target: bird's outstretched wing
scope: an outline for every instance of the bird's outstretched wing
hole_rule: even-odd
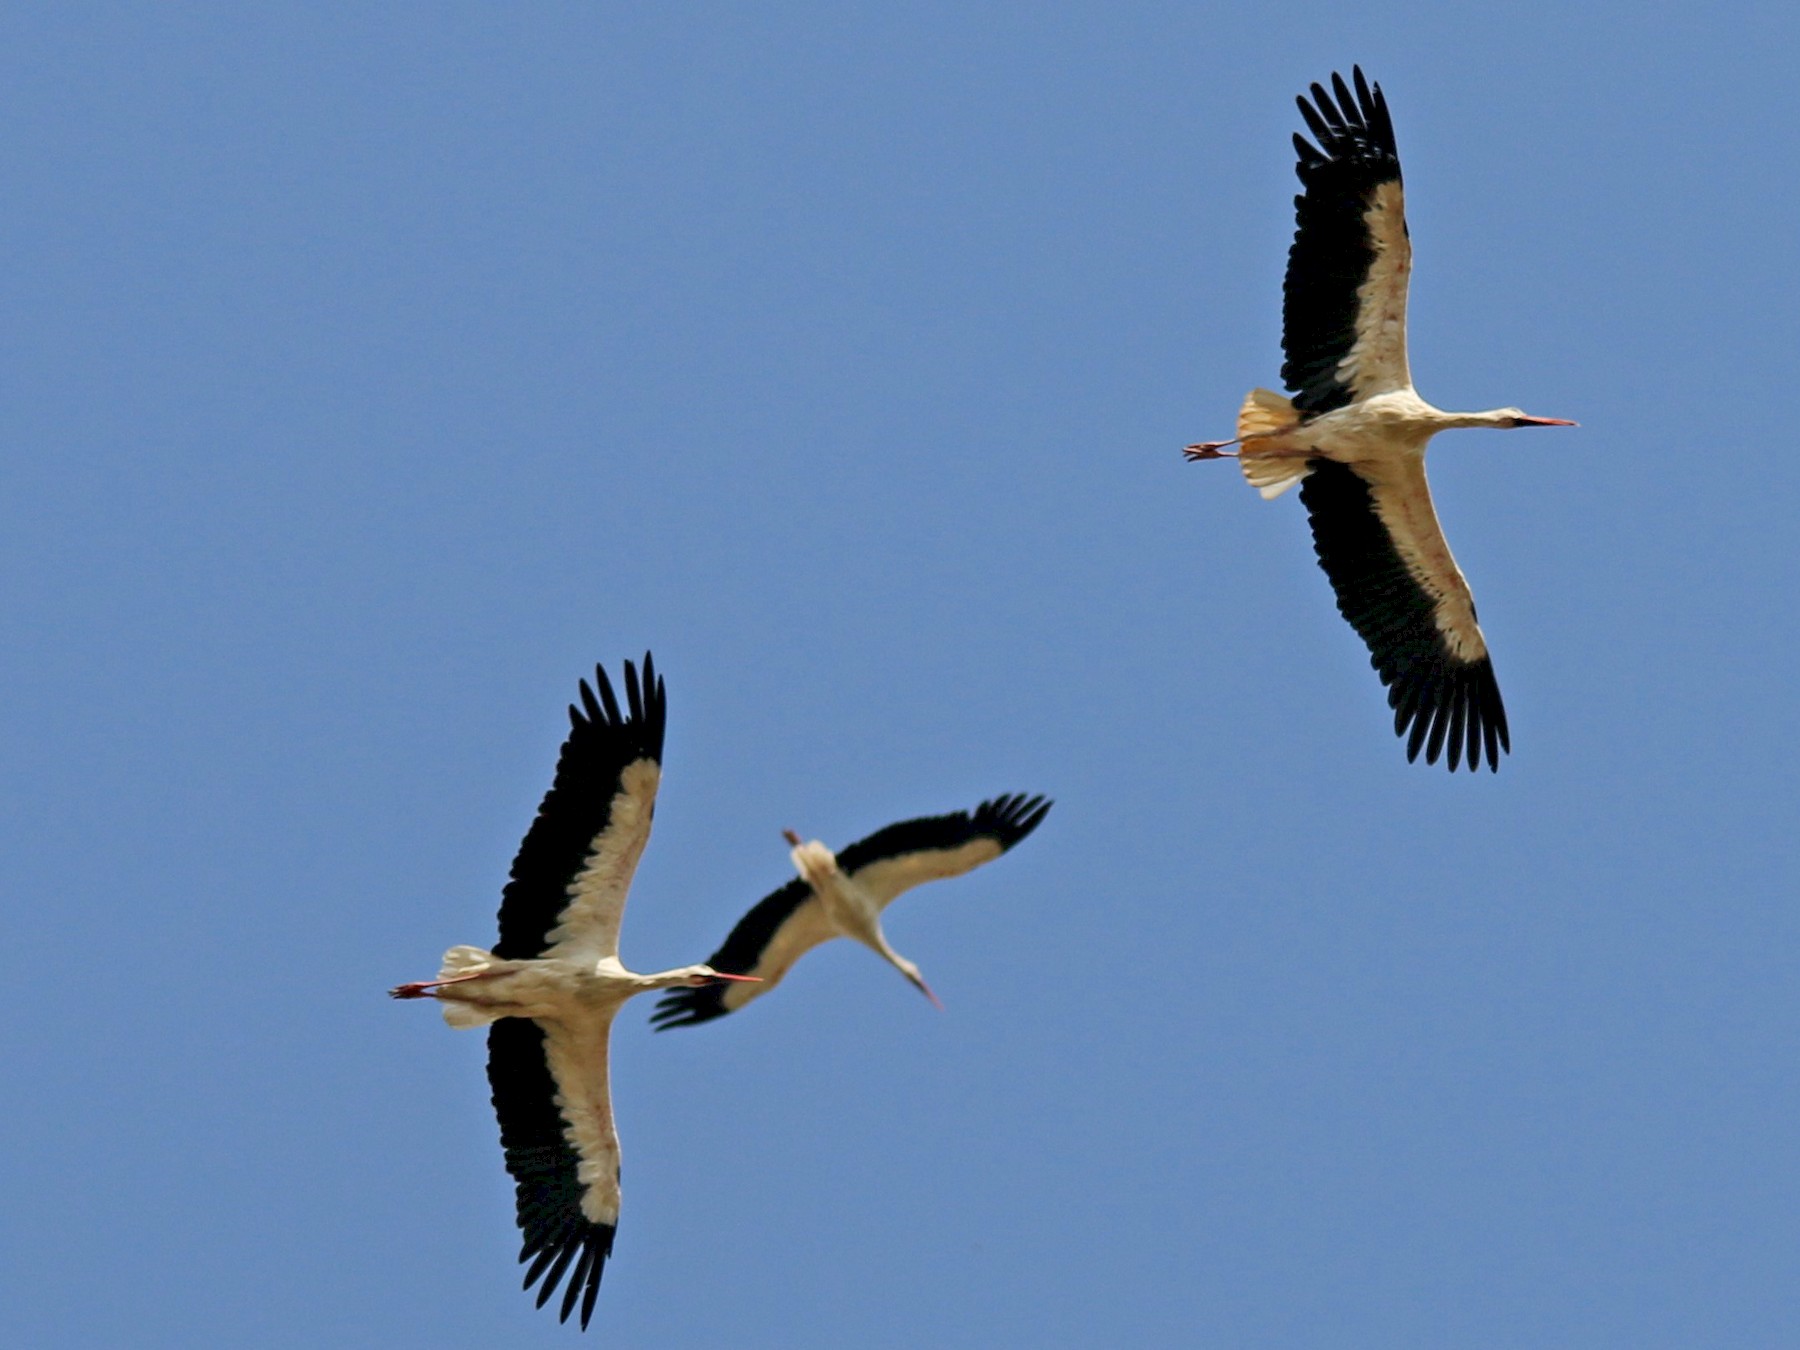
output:
[[[1451,772],[1465,755],[1471,771],[1483,761],[1497,771],[1501,751],[1511,751],[1505,712],[1471,594],[1438,525],[1421,462],[1414,460],[1351,465],[1315,458],[1299,491],[1309,513],[1318,561],[1332,584],[1340,611],[1366,643],[1394,710],[1396,734],[1406,736],[1409,762],[1423,749],[1428,763],[1435,763],[1446,746]]]
[[[694,988],[678,988],[660,997],[651,1020],[659,1031],[713,1020],[735,1011],[777,985],[805,952],[838,935],[816,894],[805,881],[797,877],[758,902],[737,923],[723,944],[705,963],[717,972],[755,976],[761,983],[726,982]]]
[[[522,1233],[520,1263],[529,1263],[523,1287],[540,1284],[536,1305],[542,1307],[563,1284],[560,1320],[566,1321],[579,1304],[581,1328],[587,1327],[614,1239],[619,1211],[619,1151],[608,1086],[608,1048],[611,1011],[575,1029],[509,1016],[490,1027],[488,1073],[508,1172],[515,1182],[518,1223]]]
[[[1011,793],[982,803],[975,810],[915,819],[891,825],[843,849],[837,856],[840,870],[879,901],[884,907],[906,890],[923,883],[959,875],[998,857],[1032,832],[1052,806],[1045,797]]]
[[[579,707],[570,705],[571,731],[561,750],[553,783],[515,858],[499,911],[500,938],[492,951],[506,960],[559,956],[590,961],[615,955],[626,894],[651,828],[666,721],[666,695],[649,654],[645,654],[641,686],[632,662],[624,665],[626,703],[623,711],[604,669],[596,668],[594,689],[582,681]]]
[[[975,810],[910,820],[889,826],[846,847],[837,856],[840,870],[885,905],[905,890],[924,882],[958,875],[999,856],[1033,831],[1052,805],[1044,797],[1013,794],[982,803]],[[672,991],[661,998],[651,1020],[659,1030],[712,1020],[737,1010],[776,986],[805,952],[838,935],[811,886],[797,877],[759,902],[739,922],[707,964],[717,971],[757,976],[761,984],[730,983]]]
[[[1388,108],[1378,84],[1371,89],[1359,68],[1353,69],[1354,91],[1335,73],[1330,92],[1317,82],[1297,103],[1317,146],[1296,133],[1297,173],[1305,189],[1296,199],[1296,228],[1284,284],[1283,380],[1302,414],[1319,414],[1378,393],[1410,387],[1404,323],[1412,255],[1404,218],[1401,172]]]

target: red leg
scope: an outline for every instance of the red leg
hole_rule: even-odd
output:
[[[1194,444],[1186,447],[1183,452],[1189,462],[1193,462],[1234,456],[1237,452],[1227,451],[1224,447],[1238,443],[1234,440]]]
[[[388,991],[391,997],[398,999],[413,999],[436,996],[434,991],[443,986],[487,977],[491,972],[480,971],[432,981],[413,982],[394,987]]]

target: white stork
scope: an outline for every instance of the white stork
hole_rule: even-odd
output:
[[[1510,746],[1504,709],[1470,592],[1439,527],[1423,470],[1427,443],[1441,429],[1471,427],[1573,426],[1569,420],[1530,416],[1513,407],[1473,413],[1444,412],[1425,402],[1413,389],[1406,358],[1405,317],[1411,257],[1395,138],[1385,98],[1354,68],[1354,94],[1338,74],[1330,92],[1317,83],[1297,104],[1318,146],[1294,135],[1303,193],[1296,197],[1297,225],[1284,283],[1283,380],[1293,398],[1256,388],[1241,406],[1235,440],[1192,445],[1184,452],[1193,461],[1237,453],[1244,476],[1269,499],[1300,482],[1320,565],[1333,585],[1340,611],[1367,644],[1412,761],[1423,747],[1428,764],[1448,745],[1448,767],[1455,771],[1464,752],[1473,771],[1485,756],[1491,770]]]
[[[599,698],[584,680],[552,785],[515,858],[499,911],[500,938],[491,952],[463,945],[447,950],[438,979],[394,987],[394,998],[435,997],[452,1028],[489,1027],[488,1073],[508,1171],[514,1179],[527,1290],[541,1279],[536,1305],[542,1307],[567,1275],[560,1316],[565,1322],[579,1301],[581,1328],[587,1328],[615,1233],[619,1207],[619,1150],[609,1091],[608,1038],[617,1009],[631,996],[648,990],[705,988],[715,982],[747,979],[697,965],[644,976],[625,970],[618,957],[618,937],[628,888],[651,828],[665,727],[666,693],[646,653],[641,687],[631,662],[624,663],[627,712],[623,715],[604,669],[595,669]]]
[[[708,1021],[736,1011],[759,994],[775,987],[805,952],[839,935],[862,942],[888,961],[935,1004],[942,1007],[914,964],[893,950],[881,929],[880,914],[898,895],[922,883],[957,876],[1002,855],[1035,829],[1052,805],[1045,797],[1013,794],[983,802],[974,810],[908,820],[888,826],[834,854],[820,841],[803,842],[793,831],[784,831],[799,876],[757,903],[745,914],[707,964],[716,970],[754,976],[756,984],[678,989],[660,999],[652,1019],[660,1030]]]

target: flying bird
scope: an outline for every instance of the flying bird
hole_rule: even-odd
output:
[[[1284,282],[1282,379],[1292,399],[1262,388],[1251,391],[1238,414],[1236,439],[1187,446],[1190,461],[1235,454],[1248,481],[1270,499],[1299,482],[1320,565],[1330,579],[1340,610],[1370,650],[1411,761],[1423,750],[1429,764],[1448,748],[1448,768],[1497,766],[1510,743],[1504,708],[1470,591],[1439,527],[1426,480],[1423,458],[1430,438],[1445,428],[1574,426],[1565,419],[1530,416],[1514,406],[1470,414],[1438,410],[1415,393],[1408,369],[1405,320],[1411,249],[1404,217],[1401,172],[1388,107],[1381,90],[1353,68],[1354,91],[1335,73],[1329,91],[1316,82],[1297,104],[1316,145],[1297,133],[1297,224]]]
[[[389,992],[397,999],[435,997],[452,1028],[489,1027],[488,1074],[508,1171],[515,1183],[525,1289],[541,1281],[536,1306],[543,1307],[566,1277],[559,1318],[565,1322],[579,1302],[581,1327],[588,1325],[615,1233],[619,1208],[619,1149],[610,1097],[608,1066],[609,1031],[619,1006],[638,992],[676,988],[692,991],[744,978],[697,965],[644,976],[627,971],[618,959],[618,939],[626,893],[650,832],[665,730],[666,692],[646,653],[641,684],[630,661],[624,664],[625,712],[604,670],[596,668],[595,689],[583,681],[553,782],[516,856],[498,913],[500,938],[491,951],[460,945],[447,950],[437,979],[400,985]]]
[[[880,914],[899,894],[926,882],[957,876],[1002,855],[1035,829],[1052,805],[1045,797],[1014,794],[985,801],[974,810],[914,819],[890,825],[834,854],[820,841],[803,842],[793,831],[784,831],[799,876],[757,903],[737,924],[708,963],[714,970],[757,977],[757,984],[681,988],[662,997],[651,1020],[661,1030],[709,1021],[739,1010],[755,996],[776,986],[805,952],[835,937],[848,937],[867,945],[902,973],[923,994],[941,1007],[915,964],[893,950],[881,929]]]

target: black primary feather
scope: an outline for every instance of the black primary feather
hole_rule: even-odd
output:
[[[666,692],[646,652],[641,683],[631,661],[624,662],[625,705],[622,709],[604,669],[596,666],[594,688],[581,681],[580,706],[570,705],[571,730],[561,749],[553,783],[515,857],[499,911],[500,936],[492,951],[503,959],[530,959],[541,955],[570,900],[566,888],[586,864],[596,839],[607,829],[622,773],[633,763],[646,759],[660,764],[666,724]]]
[[[536,1305],[542,1308],[568,1273],[559,1319],[566,1321],[579,1302],[581,1328],[587,1328],[617,1226],[592,1222],[581,1211],[580,1157],[565,1137],[568,1124],[556,1106],[557,1086],[549,1068],[542,1027],[533,1020],[508,1017],[494,1023],[489,1030],[488,1074],[507,1168],[515,1183],[517,1219],[523,1236],[519,1262],[530,1262],[522,1287],[528,1290],[541,1280]]]
[[[1316,83],[1311,88],[1312,101],[1296,100],[1317,147],[1296,133],[1297,173],[1305,190],[1295,198],[1296,228],[1284,283],[1283,380],[1300,412],[1318,414],[1350,403],[1354,394],[1338,377],[1338,367],[1355,343],[1360,288],[1375,255],[1363,217],[1375,189],[1384,183],[1402,181],[1391,118],[1379,85],[1369,86],[1359,68],[1353,68],[1354,92],[1334,73],[1331,91]]]
[[[1335,592],[1339,611],[1366,643],[1395,715],[1395,734],[1406,737],[1409,762],[1423,750],[1428,763],[1434,764],[1447,747],[1451,772],[1465,756],[1471,772],[1480,766],[1484,751],[1489,768],[1497,771],[1501,751],[1511,752],[1505,713],[1490,657],[1465,662],[1450,651],[1436,623],[1434,602],[1409,571],[1375,509],[1369,485],[1347,465],[1315,458],[1299,490],[1310,517],[1317,557]]]
[[[995,838],[1004,853],[1033,831],[1052,805],[1045,797],[1011,793],[982,803],[973,812],[961,811],[938,816],[917,818],[887,826],[837,852],[839,869],[850,875],[874,861],[930,850],[952,850],[981,837]]]
[[[813,894],[809,884],[797,877],[755,904],[733,928],[724,943],[705,963],[717,972],[745,975],[753,970],[781,927]],[[709,1021],[728,1014],[723,998],[730,984],[724,982],[693,988],[679,988],[660,997],[650,1020],[657,1031]]]

